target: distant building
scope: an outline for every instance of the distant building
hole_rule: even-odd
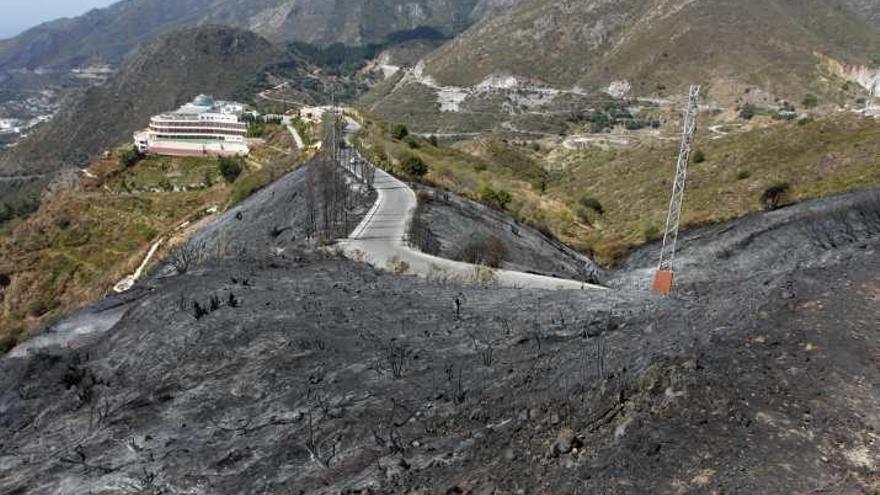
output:
[[[194,101],[185,105],[173,112],[157,115],[151,118],[150,128],[134,133],[134,144],[142,153],[176,156],[229,156],[246,155],[250,152],[245,140],[248,124],[241,119],[245,113],[245,106],[236,102],[216,101],[205,95],[199,95]]]

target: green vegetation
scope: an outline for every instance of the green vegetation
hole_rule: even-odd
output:
[[[439,148],[426,146],[413,150],[391,139],[384,124],[367,122],[361,139],[371,146],[363,151],[383,167],[404,173],[399,164],[410,155],[419,156],[429,168],[423,181],[486,203],[502,204],[517,219],[553,234],[583,252],[594,254],[599,262],[611,266],[632,247],[656,238],[665,216],[678,147],[675,141],[647,140],[623,149],[590,148],[583,150],[550,149],[540,151],[498,139],[484,138]],[[762,195],[768,187],[785,181],[791,186],[781,199],[790,202],[880,185],[880,129],[874,121],[845,114],[808,121],[777,121],[770,126],[711,140],[698,133],[697,140],[705,157],[712,157],[690,171],[683,221],[686,227],[727,220],[763,209]]]
[[[580,199],[580,203],[583,207],[587,208],[601,215],[605,212],[604,208],[599,200],[594,197],[590,196],[586,196]]]
[[[392,128],[391,134],[394,139],[400,141],[407,137],[409,134],[408,128],[402,124],[395,124]]]
[[[220,157],[217,164],[219,172],[226,181],[227,183],[231,184],[235,182],[241,174],[243,169],[242,165],[242,161],[240,158],[230,157]]]
[[[410,156],[402,161],[402,167],[406,174],[412,177],[419,179],[425,176],[428,171],[428,167],[420,157],[416,156]]]
[[[693,158],[693,162],[697,164],[698,164],[702,163],[706,161],[706,157],[705,153],[701,150],[696,150],[694,153]]]
[[[819,104],[819,100],[817,96],[812,94],[808,94],[803,100],[802,105],[806,108],[811,109],[817,107]]]
[[[10,222],[0,241],[0,352],[8,349],[29,332],[44,325],[97,298],[139,265],[150,245],[160,237],[167,238],[188,234],[175,230],[185,222],[202,218],[209,207],[222,207],[239,201],[296,166],[300,158],[291,153],[291,139],[286,130],[279,128],[266,134],[266,145],[255,147],[247,161],[232,160],[243,168],[234,184],[213,181],[218,173],[218,159],[204,157],[168,157],[148,156],[128,168],[119,158],[124,150],[120,151],[114,159],[97,161],[89,168],[93,177],[83,177],[78,187],[58,190],[49,195],[29,218]],[[8,207],[0,205],[0,211],[8,211]]]
[[[486,184],[480,191],[480,199],[484,202],[495,208],[502,210],[506,209],[513,199],[511,195],[508,191],[501,189],[496,189]]]
[[[130,146],[123,151],[120,155],[119,159],[120,165],[124,168],[128,168],[134,166],[137,162],[143,158],[143,156],[138,149],[134,146]]]

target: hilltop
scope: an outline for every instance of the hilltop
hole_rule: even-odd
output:
[[[14,38],[0,42],[0,69],[78,66],[98,62],[115,64],[134,54],[141,45],[148,43],[170,29],[209,24],[223,24],[250,30],[274,42],[296,41],[322,45],[337,43],[360,45],[382,42],[420,27],[429,27],[449,36],[455,35],[478,18],[498,11],[512,4],[517,0],[358,0],[339,2],[320,0],[130,0],[116,3],[104,9],[97,9],[77,18],[54,21],[34,28]]]

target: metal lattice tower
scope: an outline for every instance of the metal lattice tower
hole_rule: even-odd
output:
[[[660,292],[666,293],[671,292],[674,269],[674,263],[686,184],[688,166],[694,143],[694,137],[697,125],[698,103],[701,87],[697,85],[690,85],[687,106],[685,113],[681,147],[677,162],[676,173],[669,206],[658,271],[655,281],[655,288]]]

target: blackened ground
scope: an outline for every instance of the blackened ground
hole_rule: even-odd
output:
[[[0,361],[0,493],[190,493],[201,494],[282,493],[818,493],[873,494],[880,490],[880,309],[880,238],[873,226],[880,216],[871,193],[821,201],[720,226],[714,235],[689,235],[682,261],[692,260],[679,297],[658,298],[640,289],[639,277],[651,266],[638,260],[614,279],[620,290],[548,292],[439,284],[386,273],[303,246],[226,252],[220,250],[185,274],[147,279],[125,303],[127,311],[115,328],[75,349],[47,347]],[[226,217],[219,232],[261,245],[277,220],[267,212],[242,220]],[[742,246],[724,255],[718,246]]]
[[[591,282],[601,282],[604,277],[601,269],[590,259],[575,251],[556,239],[516,220],[504,213],[484,205],[447,192],[419,185],[417,189],[419,204],[410,232],[414,246],[428,253],[451,259],[494,265],[505,269]]]

